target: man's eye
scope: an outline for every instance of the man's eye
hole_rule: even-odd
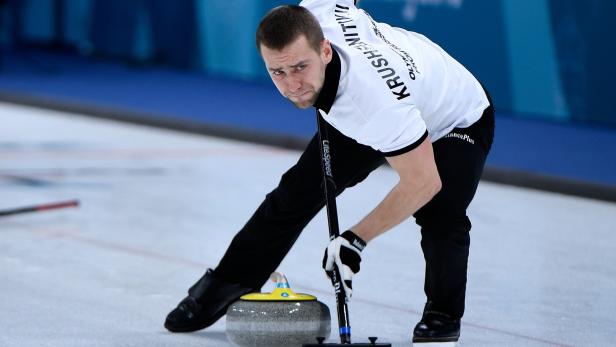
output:
[[[273,71],[272,74],[276,76],[281,76],[285,73],[282,71]]]
[[[296,70],[301,71],[305,69],[307,65],[301,65],[296,68],[298,69]]]

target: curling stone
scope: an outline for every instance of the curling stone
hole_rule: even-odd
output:
[[[270,293],[256,293],[246,294],[228,308],[226,316],[226,333],[229,340],[236,345],[245,346],[300,346],[305,343],[311,343],[318,337],[328,338],[331,330],[331,319],[328,307],[311,295],[293,292],[290,287],[286,278],[283,274],[276,272],[269,278],[276,282],[274,291]]]

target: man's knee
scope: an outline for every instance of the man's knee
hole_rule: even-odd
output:
[[[421,228],[422,236],[430,238],[439,237],[448,237],[452,236],[466,240],[467,239],[472,225],[465,211],[438,210],[430,209],[421,210],[415,214],[416,222]]]

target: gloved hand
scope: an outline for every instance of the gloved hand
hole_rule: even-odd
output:
[[[323,262],[323,267],[328,277],[331,278],[335,263],[339,270],[342,283],[345,293],[347,299],[350,299],[352,295],[352,277],[360,271],[361,253],[367,243],[349,229],[330,242],[325,251]]]

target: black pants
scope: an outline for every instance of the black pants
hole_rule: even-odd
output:
[[[421,227],[422,239],[421,244],[426,262],[425,292],[432,309],[447,313],[455,317],[462,317],[464,311],[467,265],[469,250],[471,224],[466,214],[466,210],[474,195],[492,142],[494,126],[494,111],[490,105],[478,122],[465,129],[454,129],[450,135],[433,143],[435,159],[442,183],[442,189],[433,199],[415,214],[416,222]],[[323,208],[325,203],[322,186],[322,177],[318,136],[314,136],[296,164],[283,175],[277,188],[270,192],[247,223],[235,237],[215,271],[221,278],[257,289],[261,288],[278,266],[310,220]],[[333,174],[339,194],[346,188],[361,182],[385,161],[381,153],[367,146],[361,145],[329,126],[328,130],[331,150]]]

